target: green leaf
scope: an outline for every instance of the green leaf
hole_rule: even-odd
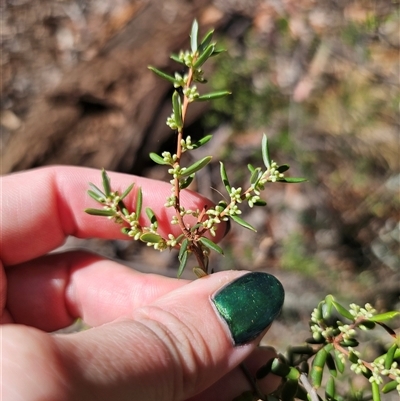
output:
[[[197,46],[198,40],[198,23],[196,19],[193,22],[191,30],[190,37],[191,47],[192,53],[195,53],[197,51],[198,45]]]
[[[269,169],[271,165],[271,161],[268,144],[268,139],[266,135],[264,134],[263,133],[262,144],[262,156],[264,164],[267,169]]]
[[[271,365],[271,372],[281,377],[285,377],[289,374],[290,370],[290,366],[283,361],[282,361],[278,358],[274,358]]]
[[[205,237],[201,237],[200,240],[201,243],[205,246],[213,250],[222,255],[224,254],[224,253],[221,247],[220,247],[215,243],[211,240]]]
[[[91,186],[91,191],[97,195],[101,198],[106,198],[106,196],[97,186],[92,183],[89,183],[90,188]]]
[[[111,192],[110,180],[105,170],[106,169],[102,169],[101,176],[102,174],[102,183],[105,194],[107,197],[110,196]]]
[[[343,373],[345,368],[345,366],[340,356],[341,355],[340,351],[336,350],[334,350],[334,354],[333,354],[335,361],[337,370],[341,373]]]
[[[188,176],[198,171],[204,167],[211,161],[212,157],[213,156],[207,156],[197,161],[185,169],[181,174],[183,176]]]
[[[349,311],[336,301],[332,300],[332,303],[335,308],[339,314],[348,319],[352,321],[354,321],[354,317]]]
[[[205,101],[212,100],[224,97],[231,94],[231,92],[227,91],[217,91],[219,92],[214,92],[199,96],[199,97],[194,100],[196,101]]]
[[[225,49],[221,48],[219,49],[215,49],[212,55],[210,56],[213,57],[219,55],[219,54],[224,52],[227,50]]]
[[[316,389],[320,387],[321,385],[323,374],[324,367],[326,362],[326,360],[328,353],[326,349],[324,347],[317,352],[313,360],[310,374],[311,382],[314,388]]]
[[[189,253],[186,249],[184,252],[183,251],[180,260],[179,258],[180,263],[177,274],[177,277],[180,278],[186,266],[188,258]]]
[[[182,242],[180,247],[178,256],[178,260],[181,260],[183,256],[184,253],[187,252],[188,245],[189,243],[189,241],[186,237]]]
[[[387,370],[389,370],[394,360],[394,356],[397,349],[399,348],[397,343],[395,342],[394,342],[389,349],[386,354],[386,356],[384,362],[384,368]]]
[[[99,216],[105,216],[110,217],[115,216],[115,211],[111,210],[99,209],[87,208],[89,209],[85,209],[85,212],[90,215]]]
[[[170,58],[173,60],[181,64],[185,64],[184,63],[179,57],[180,56],[176,54],[172,54],[171,53]]]
[[[167,74],[162,71],[161,71],[154,67],[150,66],[148,66],[148,69],[152,71],[159,76],[164,79],[168,81],[173,84],[177,83],[176,82],[176,79],[172,76]]]
[[[153,224],[157,224],[157,218],[154,212],[150,207],[146,207],[146,214],[148,217],[152,225]]]
[[[147,243],[159,243],[162,238],[160,235],[153,233],[145,233],[140,236],[140,240]]]
[[[213,135],[212,134],[208,134],[210,135],[207,135],[196,142],[192,144],[194,150],[204,145],[211,140]]]
[[[197,266],[193,268],[193,271],[198,278],[201,278],[207,276],[207,273],[202,269],[198,266]]]
[[[138,219],[140,215],[142,210],[142,197],[143,199],[141,187],[140,186],[137,192],[136,207],[136,208],[135,212]]]
[[[224,164],[220,160],[220,171],[221,179],[228,193],[232,192],[231,191],[231,186],[229,182]]]
[[[307,180],[306,178],[290,177],[283,177],[285,178],[280,178],[276,180],[280,182],[293,183],[297,183],[306,182]]]
[[[255,167],[253,165],[249,164],[247,166],[251,174],[253,174],[254,170],[255,172]]]
[[[232,219],[234,221],[243,227],[253,231],[256,232],[256,229],[248,223],[241,218],[237,216],[230,216]]]
[[[372,397],[373,401],[381,401],[380,392],[378,383],[376,383],[375,381],[371,383],[372,395]]]
[[[293,401],[297,392],[298,386],[299,385],[297,380],[287,380],[284,384],[282,390],[282,400],[289,401]]]
[[[256,187],[258,183],[261,178],[262,174],[261,172],[261,168],[257,167],[253,172],[250,178],[250,182],[253,187]]]
[[[396,311],[390,311],[384,313],[378,314],[370,318],[367,319],[370,321],[377,322],[381,322],[385,321],[390,320],[399,315],[400,315],[400,312]]]
[[[104,203],[105,199],[105,195],[99,196],[98,193],[91,190],[88,190],[87,192],[89,196],[95,200],[100,203]]]
[[[149,155],[150,158],[156,163],[160,165],[171,165],[165,161],[162,157],[157,154],[153,152],[152,151]]]
[[[208,59],[214,51],[215,49],[215,44],[210,44],[200,55],[193,65],[194,68],[200,68]]]
[[[181,98],[178,92],[178,91],[175,90],[172,96],[173,114],[174,112],[175,118],[175,122],[178,128],[182,128],[183,126],[182,113],[182,109]]]
[[[267,205],[267,202],[261,199],[260,199],[255,202],[253,202],[254,207],[255,206],[258,206],[263,207]]]
[[[336,400],[336,390],[335,381],[334,377],[330,376],[328,380],[325,387],[325,395],[328,401],[331,401]]]
[[[214,32],[214,30],[210,30],[204,37],[201,42],[198,48],[198,49],[200,53],[203,51],[208,47],[211,42]]]
[[[328,353],[326,360],[326,365],[328,369],[330,372],[331,376],[336,377],[337,375],[337,371],[334,359],[331,353]]]
[[[398,382],[395,380],[393,380],[384,385],[382,389],[382,393],[386,394],[396,389]]]
[[[334,298],[332,295],[328,295],[325,297],[325,301],[322,305],[322,316],[325,320],[331,317],[333,305]]]
[[[290,166],[286,164],[282,164],[284,165],[280,165],[277,169],[277,170],[279,173],[283,173],[287,171],[288,169],[289,171]]]
[[[122,200],[130,193],[133,188],[135,184],[136,183],[132,183],[123,193],[120,198]]]
[[[180,183],[179,187],[181,188],[179,189],[184,189],[188,187],[192,182],[195,176],[195,173],[192,174],[181,182]]]

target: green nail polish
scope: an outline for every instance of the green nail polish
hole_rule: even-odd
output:
[[[284,299],[284,290],[282,284],[273,276],[267,273],[255,272],[242,276],[229,284],[217,292],[212,299],[215,306],[219,313],[227,323],[233,338],[234,345],[241,345],[253,340],[265,330],[272,322],[281,310]]]

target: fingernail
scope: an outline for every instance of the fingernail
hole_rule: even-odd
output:
[[[241,345],[250,342],[259,336],[273,321],[279,313],[282,307],[284,299],[284,290],[282,284],[273,276],[267,273],[255,272],[241,276],[221,289],[212,297],[212,301],[220,315],[226,322],[231,333],[235,345]]]

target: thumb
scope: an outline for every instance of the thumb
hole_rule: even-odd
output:
[[[265,273],[250,273],[227,271],[204,277],[169,293],[150,305],[134,310],[131,317],[71,335],[60,335],[55,337],[58,364],[63,367],[62,373],[66,378],[71,400],[100,400],[173,401],[184,400],[203,391],[237,366],[254,350],[262,336],[282,307],[284,293],[280,282],[274,277]],[[67,399],[62,396],[48,399]]]

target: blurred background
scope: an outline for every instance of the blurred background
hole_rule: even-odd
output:
[[[171,87],[146,69],[149,64],[172,73],[179,67],[168,56],[190,46],[188,36],[194,17],[199,20],[202,34],[214,26],[218,43],[229,51],[213,59],[206,69],[209,81],[204,91],[228,88],[232,96],[207,104],[194,104],[189,113],[187,133],[196,138],[213,132],[213,142],[195,152],[197,157],[212,153],[214,160],[200,176],[193,187],[213,199],[219,199],[219,159],[224,158],[230,179],[235,187],[245,186],[248,181],[246,163],[261,165],[260,143],[263,131],[269,137],[274,161],[291,164],[290,175],[308,177],[308,183],[294,185],[276,184],[268,186],[264,197],[268,203],[268,208],[254,208],[243,217],[258,229],[256,234],[234,227],[223,242],[227,256],[211,259],[215,270],[232,268],[270,271],[282,280],[287,292],[285,309],[267,338],[283,348],[294,339],[307,338],[307,323],[312,307],[329,292],[343,302],[372,302],[379,310],[400,309],[400,199],[399,78],[400,17],[398,0],[165,0],[8,0],[1,2],[1,146],[3,174],[55,163],[87,166],[168,179],[163,168],[154,165],[146,155],[151,151],[174,150],[173,136],[164,121],[170,113]],[[143,270],[174,276],[177,268],[176,253],[159,253],[129,241],[78,240],[70,238],[64,248],[84,246]]]

